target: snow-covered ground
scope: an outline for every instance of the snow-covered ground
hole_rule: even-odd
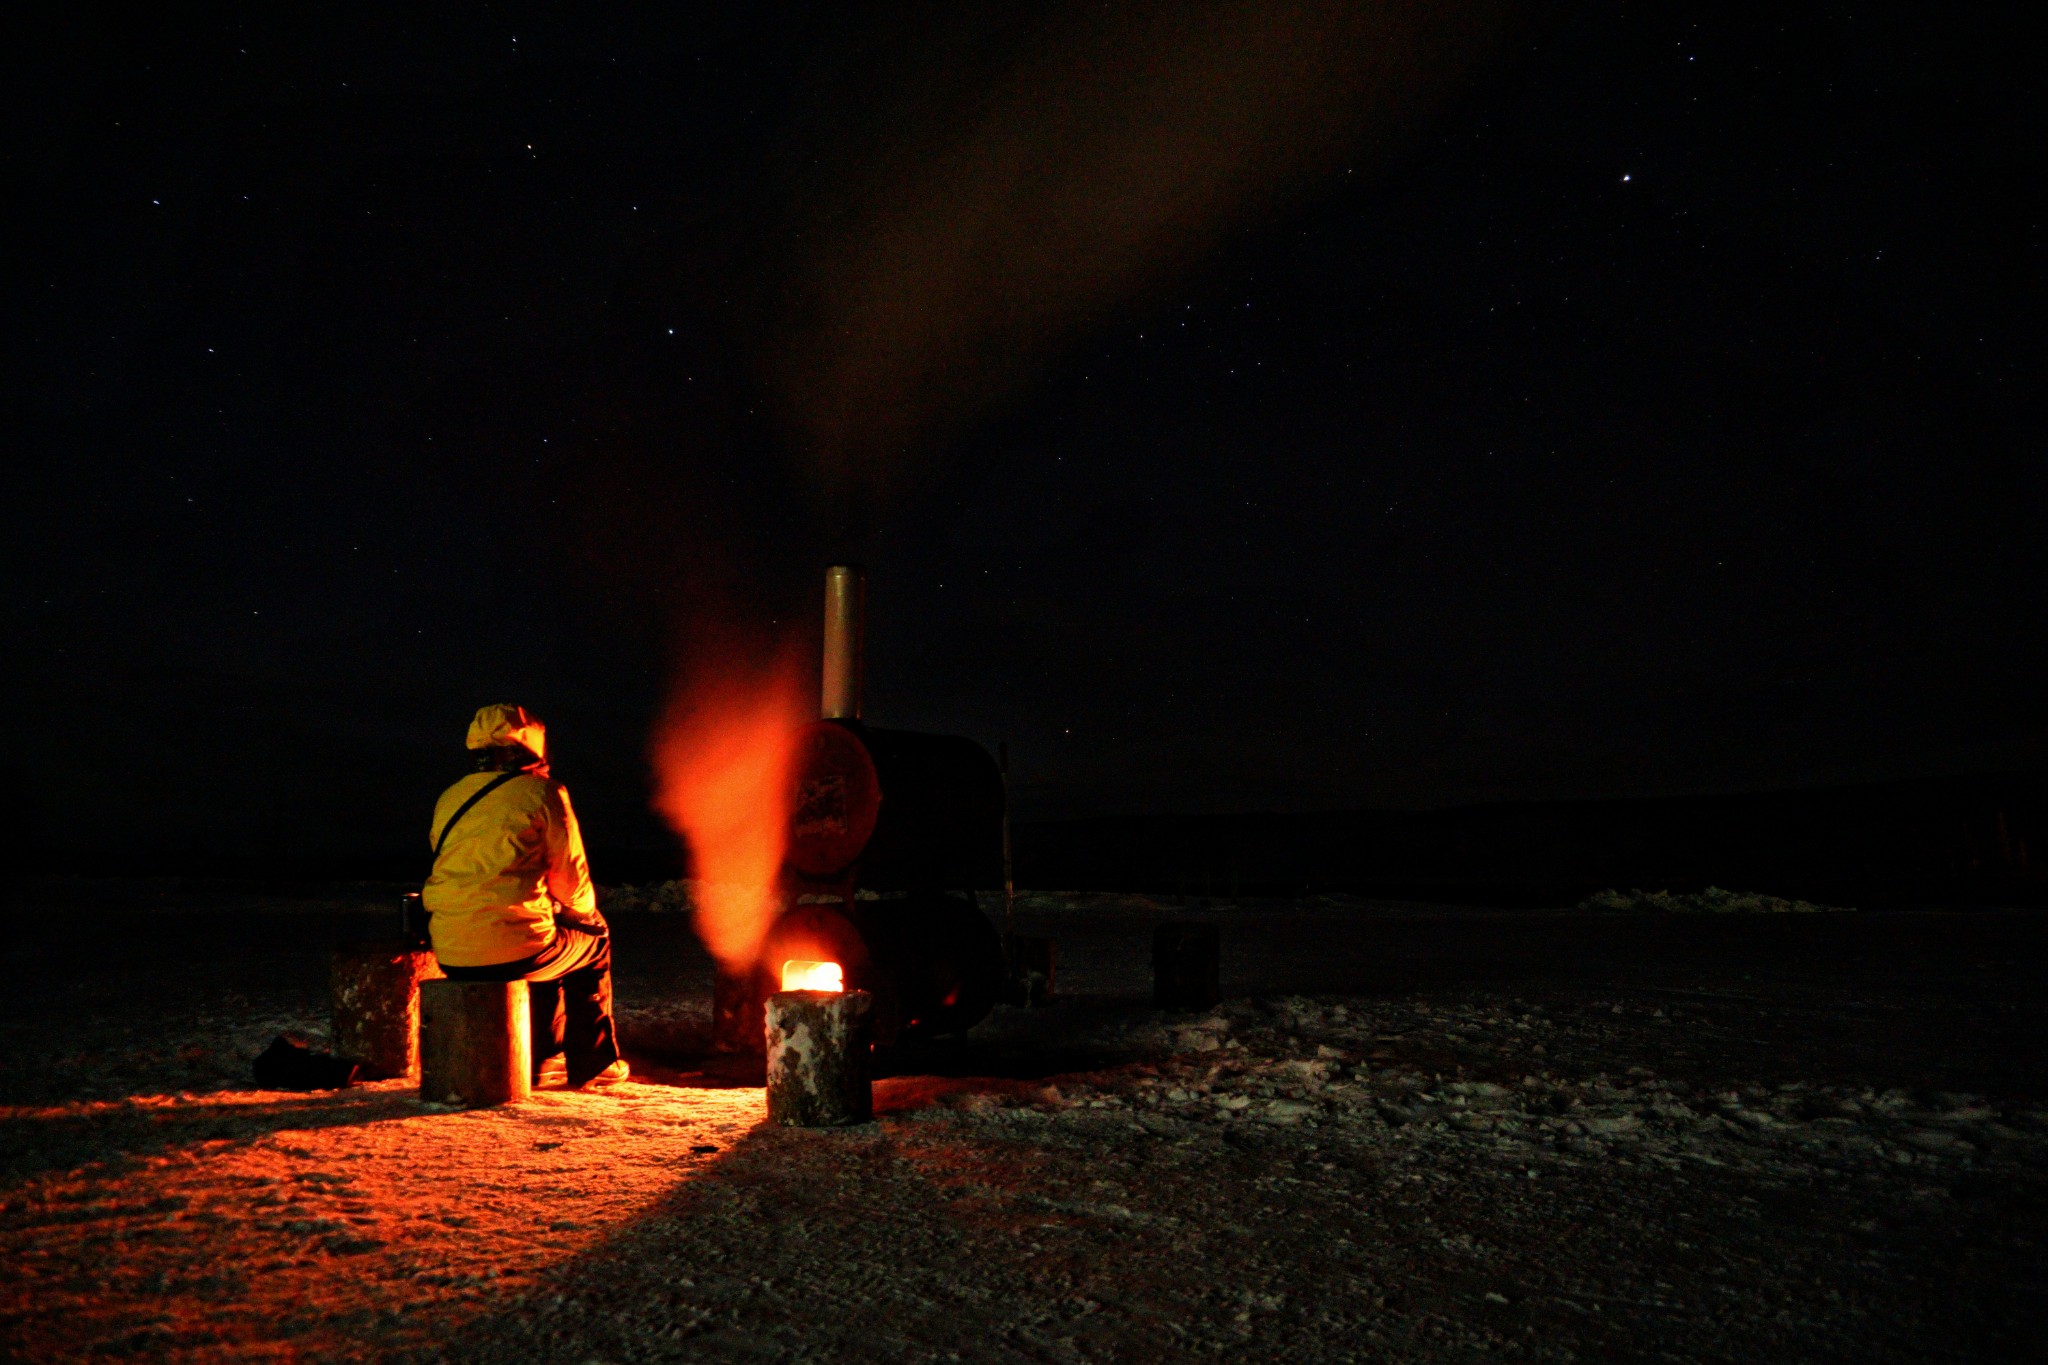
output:
[[[157,908],[65,906],[92,949],[18,991],[0,1013],[0,1335],[21,1359],[927,1360],[1264,1359],[2021,1359],[2042,1339],[2048,1168],[2041,927],[2024,914],[1637,917],[1453,910],[1347,900],[1185,905],[1141,897],[1026,896],[1017,927],[1060,940],[1062,1001],[1049,1011],[1002,1010],[965,1042],[904,1053],[877,1087],[878,1122],[848,1131],[768,1130],[746,1076],[690,1060],[708,1013],[709,969],[679,914],[615,906],[621,1019],[638,1078],[609,1095],[543,1092],[524,1106],[465,1114],[422,1106],[402,1082],[314,1096],[249,1090],[247,1060],[278,1030],[324,1034],[324,953],[339,937],[382,928],[380,899],[312,905],[183,901]],[[1165,918],[1211,918],[1223,927],[1226,1000],[1213,1012],[1165,1015],[1147,1003],[1149,926]]]

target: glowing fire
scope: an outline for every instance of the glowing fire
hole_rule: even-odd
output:
[[[795,672],[786,659],[749,668],[742,663],[743,651],[731,650],[717,676],[684,684],[672,702],[651,745],[657,790],[654,803],[690,848],[695,879],[696,929],[709,950],[727,969],[742,970],[753,967],[774,910],[774,888],[784,855],[791,796],[788,772],[795,729],[807,718]]]
[[[781,975],[781,989],[785,991],[803,990],[839,992],[844,990],[841,965],[837,962],[790,959],[783,963]]]

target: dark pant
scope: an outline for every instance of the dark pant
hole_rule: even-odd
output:
[[[530,991],[534,1063],[559,1052],[566,1053],[569,1084],[579,1086],[619,1059],[612,1007],[610,940],[602,924],[593,928],[558,918],[554,940],[535,957],[482,967],[441,967],[449,979],[476,981],[526,980],[536,987]]]

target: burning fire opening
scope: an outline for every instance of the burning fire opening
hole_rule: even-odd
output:
[[[806,990],[838,993],[844,990],[842,968],[838,962],[790,959],[783,962],[781,974],[781,989],[785,991]]]

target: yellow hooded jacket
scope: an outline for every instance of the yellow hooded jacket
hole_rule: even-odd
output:
[[[436,957],[444,964],[463,967],[498,965],[536,955],[553,941],[555,908],[558,903],[580,920],[596,920],[597,907],[580,832],[566,789],[552,780],[525,773],[503,784],[462,816],[442,849],[422,893]],[[499,773],[481,772],[466,776],[440,795],[429,836],[431,842],[458,808]]]
[[[445,965],[464,967],[500,965],[536,955],[553,941],[557,905],[586,922],[600,919],[578,824],[565,787],[545,776],[530,771],[505,782],[465,813],[446,838],[423,892],[435,955]],[[449,819],[470,797],[501,774],[477,771],[455,782],[437,801],[428,841],[438,840]],[[478,738],[503,743],[500,735],[473,731],[471,748],[481,748]],[[544,743],[520,737],[540,754]]]

